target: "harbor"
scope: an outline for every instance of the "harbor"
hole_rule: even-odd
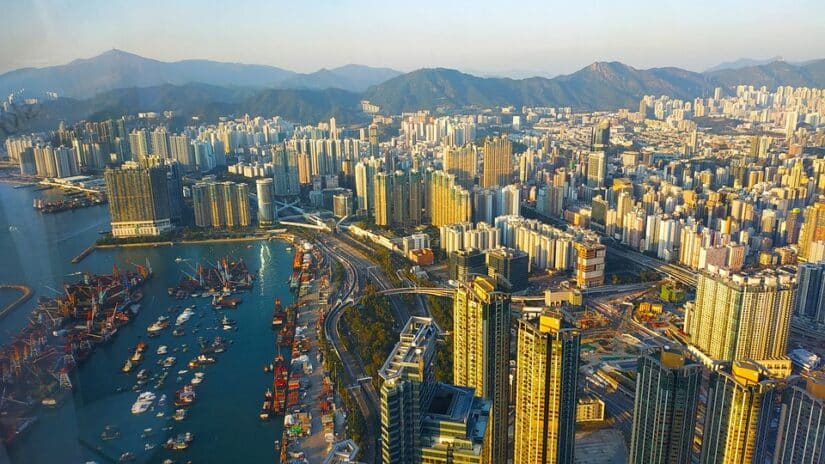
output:
[[[261,379],[262,363],[277,354],[272,331],[273,301],[279,297],[285,308],[293,305],[295,294],[289,291],[293,254],[282,241],[244,241],[150,247],[102,248],[87,256],[80,265],[72,265],[69,260],[83,250],[107,224],[105,208],[80,209],[71,215],[42,215],[27,206],[39,192],[4,185],[0,187],[0,220],[4,221],[1,231],[10,269],[0,270],[0,279],[27,283],[36,296],[59,296],[63,283],[80,280],[79,268],[93,275],[111,274],[113,263],[122,271],[134,271],[134,263],[152,263],[152,276],[139,288],[143,295],[137,314],[106,343],[100,345],[68,375],[73,388],[51,405],[33,404],[33,420],[20,424],[22,429],[11,445],[3,446],[0,460],[31,463],[70,462],[117,462],[122,457],[139,462],[162,462],[168,458],[176,462],[278,462],[280,450],[273,445],[282,439],[283,415],[262,422],[259,415],[265,390],[272,382],[272,373]],[[222,265],[225,257],[228,264],[242,262],[255,277],[252,288],[225,297],[242,299],[234,309],[216,309],[212,301],[221,288],[203,289],[198,297],[175,298],[167,292],[201,264],[205,271]],[[38,298],[32,298],[7,315],[2,324],[2,343],[7,343],[26,325]],[[132,408],[145,388],[156,396],[145,412],[132,414]],[[197,397],[189,406],[176,407],[177,392],[189,384]],[[120,371],[134,355],[140,340],[146,343],[138,362],[127,374]],[[147,329],[165,315],[170,324],[151,337]],[[202,354],[216,362],[189,367],[204,349],[221,351]],[[177,327],[178,318],[191,306],[192,313]],[[288,360],[291,356],[291,347],[283,352]],[[62,243],[60,249],[51,249],[54,242]],[[142,381],[141,391],[133,390]],[[8,211],[20,211],[13,217]],[[159,404],[165,394],[164,407]]]
[[[322,462],[329,452],[330,446],[340,439],[340,432],[343,427],[343,417],[339,413],[332,382],[324,366],[324,360],[319,349],[319,339],[327,304],[329,278],[322,255],[309,244],[305,243],[297,249],[293,258],[293,273],[290,277],[290,286],[297,295],[297,301],[284,311],[279,309],[280,302],[276,302],[272,325],[276,333],[275,341],[279,351],[273,371],[273,411],[277,420],[283,420],[283,431],[281,439],[277,442],[281,463],[297,464]],[[288,365],[283,360],[282,349],[291,349]]]

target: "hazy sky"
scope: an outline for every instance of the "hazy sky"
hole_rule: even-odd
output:
[[[4,18],[0,32],[0,72],[21,67],[60,64],[115,48],[162,60],[197,58],[273,65],[304,72],[351,63],[390,67],[405,71],[423,67],[446,66],[476,73],[521,75],[525,72],[549,74],[570,73],[594,61],[618,60],[636,67],[677,66],[699,71],[723,61],[745,57],[764,58],[779,55],[791,61],[825,57],[825,0],[779,1],[680,0],[466,1],[345,1],[323,0],[264,1],[236,0],[211,1],[175,0],[0,0]]]

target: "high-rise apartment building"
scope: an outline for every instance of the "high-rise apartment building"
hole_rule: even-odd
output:
[[[497,136],[485,139],[483,150],[484,157],[483,160],[483,171],[481,181],[481,188],[502,187],[510,184],[511,182],[513,167],[513,146],[511,141],[505,136]]]
[[[172,229],[170,215],[167,176],[167,170],[160,166],[146,168],[132,162],[128,162],[120,169],[107,169],[104,174],[108,195],[112,232],[115,237],[157,236]]]
[[[604,119],[592,128],[591,137],[591,146],[594,151],[604,151],[609,147],[610,139],[611,125],[609,119]]]
[[[562,319],[560,314],[546,313],[534,321],[518,320],[515,386],[514,464],[549,463],[574,463],[574,442],[577,407],[577,381],[579,360],[580,332],[576,329],[565,329],[561,327]]]
[[[374,180],[374,196],[375,200],[374,211],[374,220],[376,225],[381,226],[389,226],[392,222],[392,218],[391,214],[392,204],[391,200],[392,194],[392,179],[390,175],[383,172],[375,173]]]
[[[273,186],[275,195],[279,197],[288,196],[296,196],[300,194],[300,190],[298,162],[298,155],[294,148],[287,146],[279,146],[272,152],[273,176],[274,182]]]
[[[477,174],[477,166],[478,162],[477,147],[472,142],[461,147],[457,147],[451,146],[445,147],[443,154],[443,170],[455,176],[455,183],[468,190],[472,188]]]
[[[248,185],[243,183],[221,182],[196,183],[192,188],[193,206],[195,213],[196,226],[201,227],[227,228],[242,227],[247,227],[251,222],[248,197]]]
[[[691,462],[693,441],[702,375],[702,365],[688,362],[683,353],[662,349],[658,349],[645,354],[638,359],[632,431],[628,462],[632,464],[687,464]]]
[[[503,463],[507,461],[508,451],[509,356],[510,336],[510,294],[497,290],[495,278],[475,277],[457,289],[453,309],[453,379],[456,385],[474,388],[475,394],[492,402],[488,435],[484,445],[485,463]]]
[[[699,275],[695,303],[686,313],[685,329],[689,336],[690,343],[711,359],[728,361],[749,359],[761,361],[786,357],[791,314],[795,303],[796,284],[794,276],[775,271],[762,271],[756,274],[732,274],[722,269],[716,270],[711,266],[710,272],[703,272]]]
[[[426,195],[428,199],[429,222],[434,226],[439,227],[445,225],[470,221],[472,217],[472,208],[470,192],[455,183],[455,176],[443,171],[427,171],[426,187]]]
[[[813,243],[825,241],[825,202],[818,202],[813,205],[807,207],[804,212],[804,221],[801,227],[798,243],[798,256],[800,261],[819,261],[822,257],[814,257],[813,248]]]
[[[795,314],[806,317],[821,323],[825,323],[825,261],[815,263],[801,263],[798,268],[797,279],[798,287]]]
[[[726,363],[711,373],[707,394],[707,402],[700,460],[703,463],[740,464],[763,463],[767,455],[767,446],[774,399],[777,383],[769,378],[769,372],[762,366],[757,363],[748,361],[736,361],[732,363]]]
[[[392,225],[396,227],[403,227],[411,225],[410,222],[410,178],[404,171],[398,170],[394,172],[392,179],[392,192],[391,196],[392,202],[391,215],[392,221]]]
[[[807,379],[796,379],[783,391],[783,402],[773,460],[773,464],[798,463],[821,464],[825,463],[825,377],[821,374]]]

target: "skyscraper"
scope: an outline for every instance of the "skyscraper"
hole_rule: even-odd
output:
[[[408,175],[400,169],[394,172],[392,180],[392,195],[391,193],[392,204],[391,214],[392,220],[392,225],[396,227],[404,227],[409,225],[410,213],[410,183]]]
[[[632,464],[687,464],[691,462],[691,455],[702,374],[702,366],[687,361],[682,353],[659,349],[645,354],[638,359],[632,433],[628,462]]]
[[[510,184],[511,182],[513,167],[513,146],[511,141],[505,136],[498,136],[485,139],[483,150],[484,155],[483,162],[483,172],[481,182],[481,188],[498,187],[502,187]]]
[[[474,388],[476,395],[492,401],[488,438],[484,444],[485,463],[503,463],[507,461],[508,437],[509,364],[510,322],[510,294],[497,291],[495,278],[477,276],[457,289],[454,302],[453,347],[453,378],[456,385]]]
[[[825,261],[817,263],[803,263],[799,265],[797,277],[798,288],[797,295],[797,301],[795,312],[797,315],[807,317],[821,323],[825,323]]]
[[[577,382],[579,358],[580,335],[578,329],[561,329],[561,314],[546,313],[539,316],[537,321],[518,320],[515,390],[514,464],[549,463],[572,463],[574,459],[574,444],[577,398]]]
[[[487,432],[490,404],[488,400],[475,397],[473,389],[438,383],[433,380],[433,367],[438,329],[431,318],[413,317],[406,324],[399,335],[400,339],[378,373],[382,377],[381,396],[381,455],[383,464],[450,464],[454,463],[481,464],[490,461],[484,461],[483,446]]]
[[[699,275],[695,304],[686,311],[685,329],[689,336],[690,343],[711,359],[728,361],[748,359],[761,361],[786,357],[790,322],[790,316],[794,306],[796,286],[793,276],[774,271],[762,271],[757,274],[731,274],[721,269],[716,272],[704,272]]]
[[[368,128],[369,155],[369,156],[375,158],[380,158],[380,152],[378,134],[378,126],[375,124],[371,124]],[[386,168],[389,169],[389,167]]]
[[[767,444],[776,385],[776,381],[768,380],[769,374],[765,368],[756,363],[748,361],[736,361],[732,363],[726,363],[711,373],[708,387],[704,429],[701,452],[700,463],[742,464],[761,463],[765,461]]]
[[[267,227],[273,225],[275,220],[274,197],[274,182],[272,178],[256,179],[257,208],[258,210],[258,225],[261,227]]]
[[[381,392],[381,446],[382,462],[387,464],[420,463],[419,445],[421,429],[421,407],[429,401],[433,391],[433,367],[438,331],[431,319],[414,317],[407,322],[399,335],[400,341],[396,345],[379,372],[382,381]]]
[[[193,205],[195,213],[196,226],[200,227],[229,228],[249,226],[251,221],[249,209],[248,192],[248,184],[227,182],[208,182],[195,184],[192,188]]]
[[[819,375],[804,380],[796,379],[784,391],[782,409],[773,460],[773,464],[796,463],[804,463],[821,464],[825,463],[825,376]]]
[[[375,224],[379,226],[389,226],[392,220],[391,211],[392,206],[391,199],[391,190],[392,184],[390,175],[383,172],[378,172],[374,178],[374,190],[375,204],[374,208]]]
[[[529,256],[524,251],[511,248],[498,248],[487,252],[486,258],[488,275],[492,277],[502,286],[511,292],[517,292],[527,288],[528,282]],[[498,279],[502,277],[505,279]]]
[[[157,236],[172,229],[169,206],[168,190],[166,169],[162,167],[154,167],[144,168],[135,163],[128,162],[120,169],[107,169],[104,174],[108,194],[112,231],[112,235],[116,237],[149,236]]]
[[[606,250],[605,245],[595,242],[577,242],[573,245],[576,252],[576,281],[578,286],[583,288],[596,287],[600,286],[604,284],[604,274]]]

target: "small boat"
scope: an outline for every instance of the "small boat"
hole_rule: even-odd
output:
[[[110,425],[106,425],[101,433],[100,438],[105,441],[116,439],[120,437],[120,431],[115,427]]]
[[[271,406],[271,402],[267,400],[265,400],[262,405],[261,410],[259,414],[259,418],[262,420],[266,421],[270,419]]]
[[[176,326],[180,326],[182,325],[189,320],[194,313],[190,306],[184,309],[184,310],[176,319],[175,324]]]
[[[168,347],[164,345],[160,345],[162,346],[159,346],[156,352],[156,354],[160,355],[164,355],[167,353]]]
[[[127,360],[121,369],[121,372],[125,373],[129,373],[132,370],[133,366],[133,365],[130,359],[127,359]]]
[[[56,399],[52,397],[46,397],[41,400],[41,405],[47,407],[52,408],[57,407],[58,403]]]
[[[190,383],[193,385],[197,385],[201,383],[203,379],[199,377],[195,377],[191,379]]]
[[[162,361],[162,362],[163,367],[167,367],[166,368],[170,367],[175,364],[176,358],[171,356],[166,358]]]
[[[185,418],[186,414],[186,410],[184,409],[177,409],[174,415],[172,416],[175,421],[181,421]]]
[[[119,458],[119,462],[130,462],[135,460],[135,456],[134,453],[130,452],[125,452],[121,454]]]
[[[157,320],[148,327],[147,330],[150,333],[158,332],[167,327],[169,323],[168,317],[164,316],[160,316]]]
[[[136,378],[138,379],[136,380],[144,380],[148,379],[150,373],[149,372],[147,369],[141,369],[138,373]]]
[[[174,261],[177,263],[180,263],[185,261],[184,259],[180,257],[176,257]]]
[[[165,406],[167,398],[166,394],[162,394],[158,402],[158,406]]]
[[[181,328],[176,328],[172,331],[172,335],[175,336],[182,336],[185,334],[185,330]]]
[[[187,373],[189,371],[186,369],[182,369],[177,372],[179,374],[177,375],[182,375]]]

